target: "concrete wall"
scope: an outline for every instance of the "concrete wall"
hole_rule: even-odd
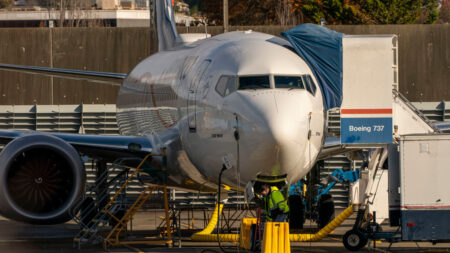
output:
[[[150,34],[146,28],[125,29],[117,28],[63,28],[43,29],[0,29],[0,62],[5,63],[41,66],[109,72],[127,73],[138,63],[157,49],[150,46]],[[115,103],[118,90],[117,86],[107,85],[83,81],[53,78],[53,85],[51,78],[38,75],[22,74],[6,71],[0,71],[0,104],[76,104],[81,102],[88,103]]]
[[[140,60],[155,52],[157,47],[155,43],[150,44],[151,36],[148,28],[79,28],[27,29],[0,29],[0,62],[4,63],[43,66],[51,66],[59,68],[83,69],[97,71],[128,73]],[[448,47],[450,26],[446,25],[392,25],[370,26],[328,26],[332,29],[349,34],[395,34],[399,35],[400,91],[412,101],[433,101],[450,100],[450,60]],[[0,104],[67,104],[90,103],[115,103],[118,87],[84,81],[78,81],[56,78],[42,76],[0,71]],[[231,30],[253,30],[278,35],[290,27],[266,26],[257,27],[232,27]],[[204,27],[179,27],[179,32],[204,32]],[[214,34],[221,33],[223,27],[208,27],[208,32]]]

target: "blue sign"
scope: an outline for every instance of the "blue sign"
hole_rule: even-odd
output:
[[[341,144],[355,144],[378,143],[392,143],[393,125],[392,118],[341,118]]]

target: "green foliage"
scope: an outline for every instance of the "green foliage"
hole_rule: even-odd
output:
[[[190,11],[191,15],[195,14],[199,12],[199,8],[198,5],[193,5],[195,6],[191,6]]]
[[[229,0],[229,21],[230,25],[261,25],[278,24],[276,8],[280,0]],[[223,24],[223,0],[201,0],[201,10],[206,16],[209,22],[212,22],[218,25]]]
[[[439,12],[439,23],[449,23],[450,21],[450,1],[446,1],[445,3],[444,5],[444,1]]]
[[[0,0],[0,8],[4,8],[9,6],[11,3],[11,1],[9,0]]]
[[[294,0],[294,9],[302,14],[312,22],[319,23],[321,18],[324,18],[328,24],[409,24],[418,22],[421,23],[434,23],[438,17],[438,0],[348,0]]]

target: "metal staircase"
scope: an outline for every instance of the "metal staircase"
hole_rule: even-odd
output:
[[[144,159],[140,158],[123,158],[116,161],[95,180],[95,182],[87,187],[86,193],[72,211],[72,219],[80,225],[80,231],[75,237],[73,241],[75,247],[81,248],[81,245],[89,243],[94,244],[103,243],[105,249],[110,246],[117,246],[123,244],[130,244],[133,242],[122,243],[119,238],[123,231],[126,231],[128,223],[136,212],[143,206],[146,201],[152,197],[155,188],[163,188],[167,223],[170,227],[170,222],[168,214],[168,204],[166,182],[166,162],[165,151],[161,154],[149,154]],[[137,199],[132,204],[127,197],[127,188],[130,182],[138,181],[142,183],[144,177],[151,180],[152,186],[146,186]],[[162,157],[162,165],[159,169],[150,167],[148,162],[156,156]],[[172,243],[170,233],[167,240],[156,242],[168,244]],[[134,168],[128,164],[140,164]]]
[[[393,93],[393,97],[396,98],[398,97],[407,107],[411,110],[431,128],[432,128],[435,133],[437,133],[441,132],[439,128],[431,121],[418,109],[402,94],[397,90],[393,89],[392,91]]]
[[[159,244],[163,243],[167,245],[172,243],[171,233],[169,231],[168,235],[167,240],[159,241],[152,241],[148,240],[144,241],[123,241],[120,239],[121,233],[127,229],[127,225],[136,213],[137,211],[141,209],[145,202],[151,198],[154,190],[158,188],[163,188],[166,198],[167,196],[167,192],[165,187],[155,186],[147,186],[136,200],[127,211],[121,219],[112,215],[112,216],[117,222],[117,223],[108,234],[103,241],[104,250],[111,246],[127,245],[132,243],[147,244]],[[169,217],[168,206],[166,208],[166,224],[170,225],[170,221],[167,220],[167,217]],[[166,201],[167,204],[167,198]]]
[[[98,176],[94,183],[87,185],[85,194],[81,197],[79,202],[72,210],[71,215],[73,220],[80,225],[80,230],[74,239],[74,245],[80,248],[82,244],[89,243],[100,243],[104,240],[99,232],[104,231],[108,231],[106,227],[112,218],[104,209],[105,203],[108,203],[112,192],[117,192],[123,184],[123,182],[127,179],[130,168],[124,166],[125,162],[130,161],[131,157],[117,160],[106,170],[102,174]],[[115,204],[108,207],[108,213],[119,213],[124,211],[126,207],[126,191],[122,191],[121,197],[117,196]],[[108,180],[111,174],[117,174],[109,180]]]

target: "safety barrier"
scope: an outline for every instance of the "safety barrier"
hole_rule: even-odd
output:
[[[239,239],[239,247],[249,250],[251,247],[251,241],[250,234],[251,227],[253,224],[257,224],[257,218],[243,218],[241,222],[240,234]]]
[[[291,253],[290,248],[289,227],[289,223],[285,222],[266,222],[265,225],[261,253]]]

